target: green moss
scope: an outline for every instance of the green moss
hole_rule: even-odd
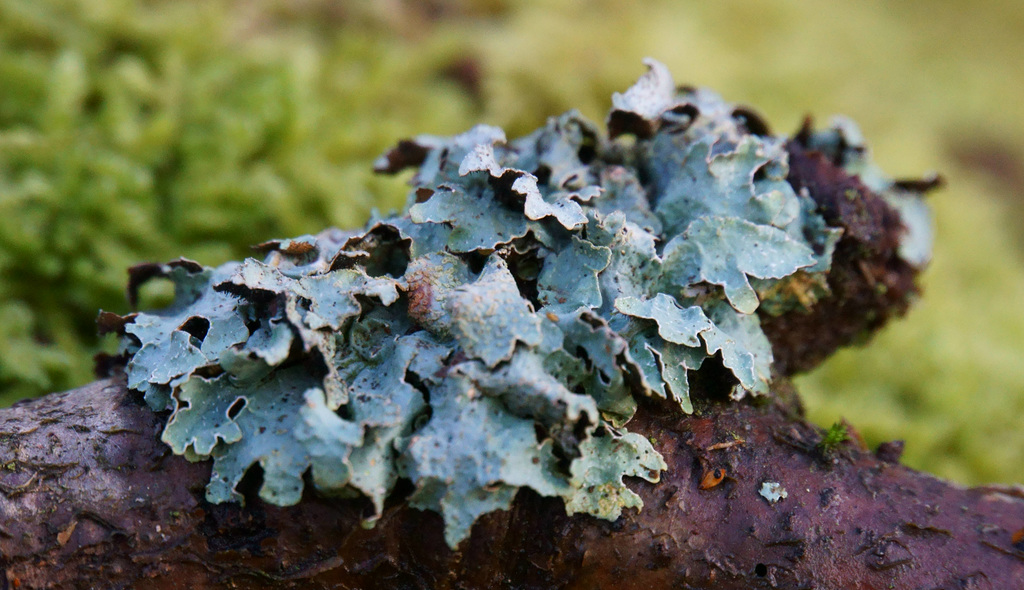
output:
[[[827,455],[840,447],[838,446],[850,439],[847,427],[843,422],[836,422],[826,430],[822,438],[817,445],[818,450]]]

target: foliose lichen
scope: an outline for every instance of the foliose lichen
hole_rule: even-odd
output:
[[[134,268],[130,291],[153,277],[170,280],[177,294],[169,308],[125,316],[101,315],[101,326],[121,334],[129,388],[141,391],[152,410],[171,412],[162,438],[178,455],[215,462],[206,497],[213,503],[243,499],[236,488],[251,466],[262,467],[261,499],[280,505],[296,504],[308,482],[322,494],[367,496],[378,514],[400,478],[412,482],[411,505],[443,514],[446,541],[455,548],[480,515],[509,507],[519,487],[564,500],[567,512],[612,519],[643,502],[622,481],[627,476],[657,482],[667,464],[645,436],[625,429],[642,396],[662,398],[691,413],[690,376],[712,358],[734,376],[733,399],[767,394],[772,376],[772,352],[757,313],[810,304],[806,298],[780,304],[771,300],[783,282],[824,276],[841,230],[827,226],[809,196],[788,184],[785,138],[770,136],[756,117],[704,89],[678,91],[665,66],[648,59],[649,70],[630,90],[614,95],[607,136],[575,111],[564,113],[530,135],[508,142],[500,129],[481,125],[453,138],[423,136],[401,142],[378,161],[377,170],[388,174],[415,167],[406,215],[373,218],[362,231],[335,231],[261,244],[266,257],[210,268],[186,260]],[[849,149],[851,128],[837,127],[813,136],[826,149]],[[911,231],[905,255],[918,261],[927,248],[920,231]]]
[[[767,500],[771,504],[775,504],[788,497],[788,493],[781,483],[765,481],[759,490],[759,494]]]

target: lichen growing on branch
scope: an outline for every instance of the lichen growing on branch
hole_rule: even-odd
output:
[[[243,499],[236,487],[252,465],[262,467],[261,499],[280,505],[297,504],[308,481],[322,494],[369,497],[377,513],[400,478],[412,482],[411,505],[443,514],[446,540],[454,548],[483,513],[508,508],[519,487],[564,500],[567,511],[611,519],[642,502],[622,481],[627,475],[657,482],[666,464],[644,435],[626,429],[641,397],[665,398],[689,414],[691,375],[707,364],[723,366],[734,382],[731,398],[767,395],[772,377],[772,349],[761,327],[761,314],[801,313],[828,291],[827,275],[842,228],[832,227],[808,192],[791,186],[786,138],[772,136],[757,116],[703,89],[678,91],[665,67],[649,59],[649,70],[631,89],[614,96],[607,135],[572,110],[531,134],[508,142],[502,130],[481,125],[453,138],[423,136],[404,141],[379,159],[377,169],[385,174],[416,168],[406,214],[371,220],[362,232],[333,231],[260,245],[267,257],[210,268],[188,260],[134,267],[129,291],[154,278],[172,281],[177,296],[166,310],[100,317],[103,329],[120,333],[129,387],[142,392],[153,411],[171,410],[162,438],[178,455],[215,461],[206,496],[212,503]],[[852,127],[845,123],[802,139],[863,172],[879,193],[893,185],[866,162]],[[910,265],[924,264],[928,250],[927,217],[907,214],[900,253]],[[919,198],[897,191],[902,211],[919,212]]]

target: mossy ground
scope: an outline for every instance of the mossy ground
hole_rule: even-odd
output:
[[[1024,245],[1019,218],[1024,187],[1024,84],[1017,57],[1024,54],[1024,10],[1011,0],[831,3],[813,2],[513,2],[497,0],[374,3],[266,0],[0,0],[0,389],[5,402],[87,382],[97,342],[93,320],[98,307],[124,313],[125,268],[137,262],[187,256],[211,265],[249,254],[248,244],[362,222],[372,207],[397,208],[405,194],[401,179],[374,177],[369,170],[375,156],[398,138],[419,133],[453,134],[479,121],[500,125],[513,137],[572,107],[600,121],[613,91],[625,89],[643,70],[639,60],[649,55],[665,62],[678,79],[715,88],[728,99],[752,104],[780,131],[795,130],[804,114],[844,113],[859,122],[882,168],[900,178],[941,170],[949,186],[934,196],[938,236],[934,264],[924,277],[925,297],[906,319],[888,328],[867,347],[845,351],[799,382],[812,418],[827,425],[844,415],[872,443],[891,438],[907,438],[906,463],[966,482],[1019,481],[1024,458],[1024,315]]]

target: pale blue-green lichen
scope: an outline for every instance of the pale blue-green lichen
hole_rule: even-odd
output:
[[[645,437],[625,430],[640,396],[664,397],[690,413],[689,375],[713,357],[734,374],[733,398],[768,393],[773,355],[756,314],[762,293],[799,271],[810,276],[827,271],[838,235],[786,181],[788,166],[782,139],[752,134],[730,105],[706,90],[678,93],[664,66],[649,60],[650,71],[631,90],[614,98],[608,139],[576,112],[566,113],[531,135],[509,142],[497,128],[480,126],[454,138],[420,137],[402,144],[378,162],[384,172],[416,167],[407,215],[373,219],[364,232],[327,232],[263,244],[267,257],[210,269],[182,260],[149,273],[173,281],[179,296],[169,309],[127,316],[122,339],[129,385],[144,393],[152,409],[172,411],[162,438],[178,455],[215,461],[207,498],[213,502],[242,499],[236,485],[255,463],[264,471],[259,497],[282,506],[299,502],[307,481],[324,494],[362,494],[372,500],[377,516],[399,478],[412,482],[411,505],[443,514],[447,543],[456,547],[483,513],[508,508],[520,487],[564,499],[567,511],[609,519],[643,503],[623,482],[624,475],[656,482],[667,465]]]

